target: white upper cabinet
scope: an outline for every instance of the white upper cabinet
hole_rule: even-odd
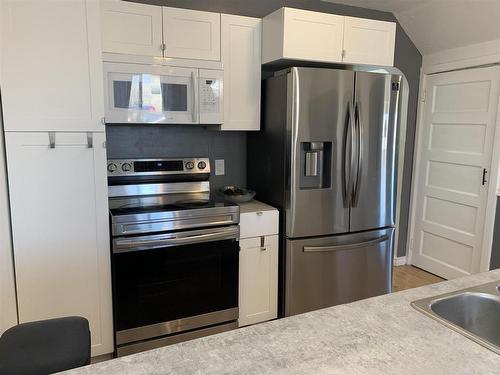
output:
[[[343,62],[350,64],[363,64],[393,66],[394,61],[395,36],[396,28],[396,24],[392,22],[388,22],[352,17],[345,17],[344,38],[344,47],[345,53]]]
[[[221,14],[221,57],[224,68],[224,120],[221,130],[260,130],[261,69],[261,19],[231,15]]]
[[[315,61],[342,62],[342,48],[344,17],[330,14],[289,8],[282,8],[263,18],[263,63],[281,59],[295,59]]]
[[[93,356],[113,352],[113,334],[110,253],[106,173],[105,134],[101,133],[60,132],[54,133],[54,148],[50,148],[50,135],[44,132],[6,132],[6,145],[9,182],[19,323],[68,316],[83,316],[89,320]],[[89,147],[89,135],[93,137],[93,147]],[[29,171],[31,183],[27,183],[25,175]]]
[[[393,66],[396,24],[392,22],[378,21],[289,8],[284,7],[263,18],[262,59],[263,64],[285,59],[323,62]]]
[[[177,8],[163,7],[163,38],[165,46],[164,57],[211,60],[220,61],[220,14],[215,13],[191,10]]]
[[[2,57],[0,62],[4,126],[6,131],[105,131],[101,121],[104,115],[99,4],[97,0],[75,0],[71,1],[49,0],[2,0],[0,4],[0,17]]]
[[[147,5],[117,0],[102,0],[101,12],[103,52],[154,57],[163,57],[181,59],[194,59],[220,61],[220,14],[216,13],[176,8]]]
[[[101,0],[101,7],[102,37],[102,45],[103,52],[118,53],[158,57],[162,57],[163,53],[162,48],[162,12],[161,7],[114,0]]]

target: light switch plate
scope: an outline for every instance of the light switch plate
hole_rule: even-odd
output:
[[[224,175],[225,173],[225,168],[224,159],[218,159],[216,160],[215,161],[215,175]]]

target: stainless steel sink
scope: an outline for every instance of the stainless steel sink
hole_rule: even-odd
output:
[[[423,299],[410,303],[413,307],[467,337],[495,352],[500,355],[500,286],[498,282],[495,282]]]

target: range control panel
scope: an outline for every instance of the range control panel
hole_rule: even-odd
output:
[[[114,159],[108,160],[107,168],[108,176],[120,176],[143,175],[185,174],[200,173],[210,173],[210,166],[208,158],[186,158],[172,159]]]

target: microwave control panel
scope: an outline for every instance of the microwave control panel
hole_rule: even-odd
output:
[[[200,124],[222,124],[223,92],[223,71],[200,69],[199,84],[199,98],[200,120]]]

